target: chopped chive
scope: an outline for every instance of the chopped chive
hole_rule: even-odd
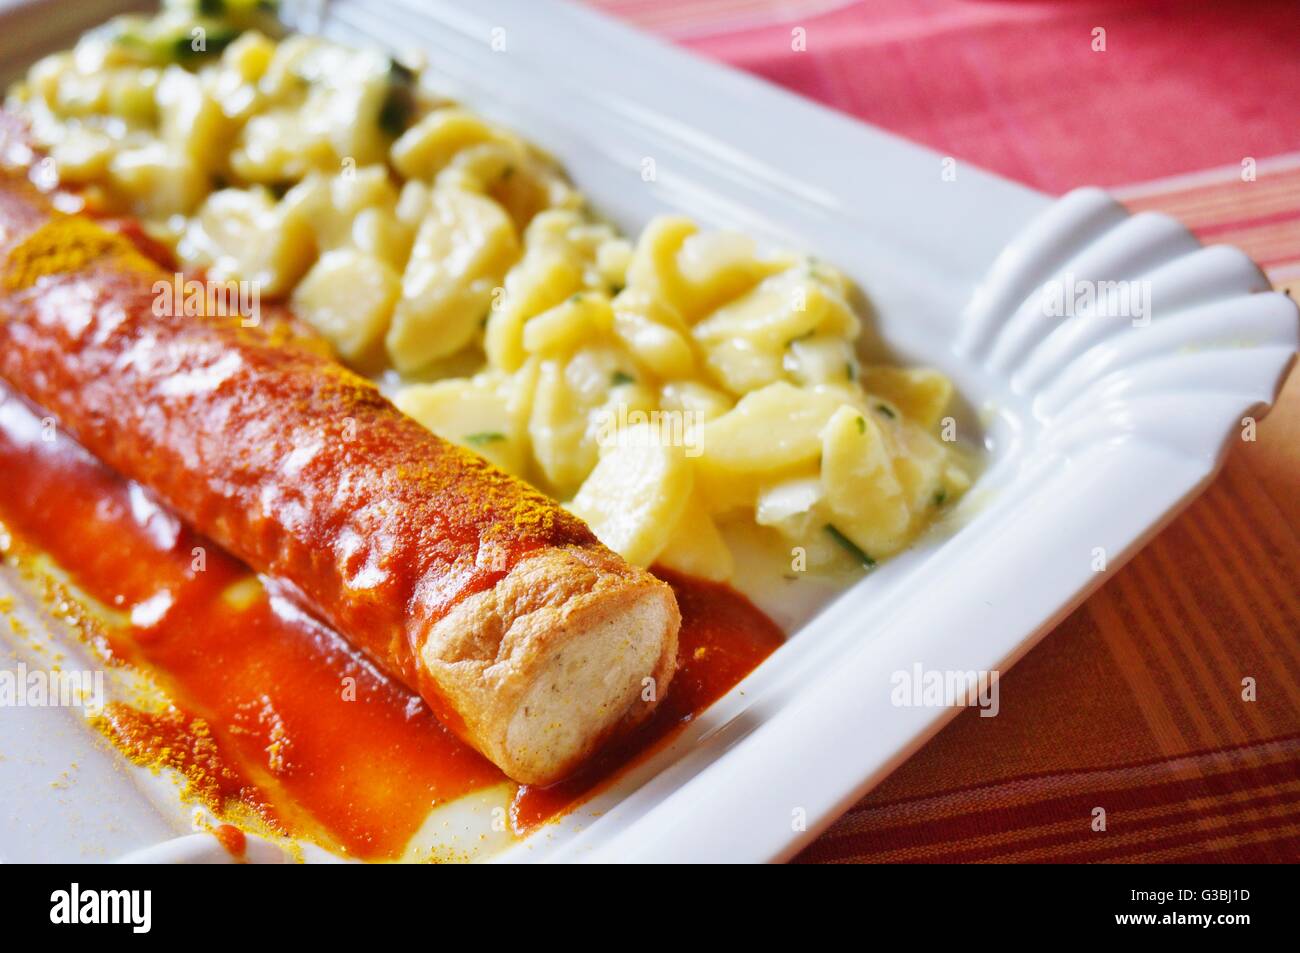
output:
[[[378,123],[382,131],[391,138],[396,138],[404,132],[410,124],[415,110],[415,101],[413,89],[415,76],[411,69],[398,61],[390,58],[388,74],[389,87],[378,116]]]
[[[208,30],[203,37],[203,48],[199,49],[194,46],[199,39],[189,34],[175,38],[172,42],[171,56],[167,59],[172,62],[180,62],[221,52],[237,38],[239,31],[230,28]]]
[[[934,494],[933,503],[935,507],[943,507],[947,500],[946,489],[940,489]]]
[[[860,434],[865,434],[866,426],[865,418],[860,415],[856,417],[856,423]]]
[[[379,113],[378,122],[380,129],[391,138],[397,138],[405,131],[408,126],[413,106],[403,95],[396,91],[392,91],[384,102]]]
[[[848,380],[852,381],[856,379],[856,369],[854,365],[851,361],[847,361],[845,366],[846,376]]]
[[[504,434],[499,432],[480,432],[464,436],[465,441],[474,446],[482,446],[489,443],[504,441],[506,438]]]
[[[833,525],[827,523],[823,528],[835,541],[866,568],[873,568],[877,562],[849,539]]]
[[[897,414],[887,405],[879,402],[875,407],[877,412],[890,419],[895,419]]]
[[[402,62],[390,57],[389,62],[389,78],[390,82],[401,84],[412,84],[415,80],[415,74],[413,70]]]
[[[635,383],[636,379],[631,375],[621,370],[616,370],[611,376],[611,386],[617,386]]]

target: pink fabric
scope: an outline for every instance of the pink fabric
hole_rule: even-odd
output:
[[[835,6],[813,0],[693,3],[597,0],[609,12],[641,22],[702,53],[766,77],[793,90],[936,149],[1055,194],[1082,184],[1113,186],[1300,150],[1300,4],[1293,0],[1266,2],[989,2],[982,0],[877,0]],[[793,29],[806,30],[806,52],[792,50]],[[1105,29],[1105,52],[1094,52],[1094,28]]]

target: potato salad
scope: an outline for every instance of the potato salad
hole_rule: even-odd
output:
[[[850,284],[838,270],[806,255],[765,250],[735,231],[704,231],[677,214],[654,218],[634,241],[600,219],[547,153],[436,92],[436,68],[281,30],[266,0],[169,0],[155,17],[122,17],[85,36],[73,50],[43,58],[9,94],[8,106],[24,115],[55,176],[97,214],[132,216],[172,251],[185,275],[252,282],[265,300],[281,300],[328,341],[341,361],[383,381],[397,407],[445,439],[461,443],[565,503],[629,561],[726,581],[735,571],[727,528],[743,523],[799,568],[868,567],[908,545],[967,490],[970,469],[953,441],[949,381],[937,371],[863,363],[856,345],[862,326]]]

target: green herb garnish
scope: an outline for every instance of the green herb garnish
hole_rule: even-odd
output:
[[[389,61],[388,80],[389,87],[378,116],[378,123],[383,132],[391,138],[396,138],[402,134],[410,124],[415,110],[414,84],[415,75],[411,69],[391,57]]]
[[[203,49],[194,48],[199,39],[188,34],[176,38],[173,42],[171,60],[178,62],[197,57],[206,56],[221,52],[239,36],[240,31],[230,28],[208,30],[202,37]]]
[[[876,561],[849,539],[833,525],[827,523],[823,528],[835,541],[866,568],[870,569],[876,566]]]
[[[897,415],[895,413],[888,405],[879,402],[875,407],[877,412],[890,419],[895,419]]]
[[[479,432],[472,434],[466,435],[464,439],[468,443],[474,446],[482,446],[491,443],[503,441],[506,439],[505,434],[498,432]]]
[[[944,506],[947,500],[946,489],[940,489],[934,494],[933,501],[933,505],[936,507],[940,507]]]
[[[611,386],[618,386],[626,384],[631,384],[636,382],[635,377],[621,370],[617,370],[611,374]]]
[[[412,69],[400,61],[390,57],[389,60],[389,82],[404,85],[412,85],[415,80],[415,74]]]

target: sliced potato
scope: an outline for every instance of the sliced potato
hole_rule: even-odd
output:
[[[159,142],[148,145],[120,151],[113,155],[108,164],[108,177],[113,193],[124,200],[125,210],[143,218],[164,218],[171,215],[189,213],[201,202],[209,180],[192,155]]]
[[[379,164],[356,169],[349,173],[329,176],[313,172],[286,194],[283,204],[298,210],[310,220],[317,245],[321,250],[333,249],[351,240],[355,220],[361,215],[383,213],[392,216],[399,194],[389,180],[387,169]]]
[[[704,363],[712,379],[732,394],[741,395],[758,390],[785,378],[782,356],[779,352],[756,344],[746,338],[736,337],[719,340],[705,348]]]
[[[211,194],[191,221],[177,250],[182,261],[192,267],[206,267],[210,278],[220,281],[243,279],[257,283],[263,295],[274,296],[289,292],[310,265],[315,255],[315,244],[309,222],[293,206],[275,201],[266,189],[255,187],[249,190],[227,189]]]
[[[565,354],[609,331],[614,319],[608,298],[597,292],[579,292],[527,321],[523,330],[523,346],[528,353],[554,355]]]
[[[605,453],[582,485],[569,507],[572,511],[587,522],[603,543],[632,563],[643,566],[649,566],[666,547],[685,510],[692,488],[692,471],[681,448],[664,443],[650,426],[642,425],[621,431],[618,446]]]
[[[674,380],[666,383],[661,387],[659,400],[663,410],[689,414],[693,422],[703,424],[720,416],[730,410],[733,405],[732,399],[722,392],[706,384],[691,380]]]
[[[836,411],[824,429],[821,475],[831,526],[873,560],[893,553],[906,543],[912,515],[904,488],[895,476],[893,462],[884,436],[875,420],[855,407],[844,405]]]
[[[594,438],[588,431],[588,418],[590,403],[569,385],[562,362],[550,358],[539,363],[528,429],[535,460],[546,483],[556,496],[563,497],[572,492],[591,471],[597,461],[597,448]]]
[[[648,223],[637,242],[627,270],[628,286],[643,291],[653,298],[677,307],[688,299],[690,290],[681,274],[677,257],[685,240],[697,232],[697,226],[684,216],[658,216]]]
[[[417,180],[408,180],[402,185],[394,211],[399,221],[413,230],[420,226],[432,205],[432,190],[428,185]]]
[[[413,239],[413,231],[403,224],[390,209],[378,207],[361,209],[352,222],[350,233],[351,244],[398,269],[404,269],[408,259]]]
[[[655,560],[657,565],[698,578],[719,582],[728,582],[734,571],[734,557],[703,501],[693,492],[668,542]]]
[[[754,520],[760,525],[771,526],[781,529],[789,535],[798,536],[804,535],[807,529],[807,521],[824,496],[824,486],[819,476],[815,474],[782,480],[765,486],[758,493]]]
[[[913,512],[923,514],[931,507],[938,493],[945,488],[945,472],[949,459],[948,453],[936,439],[916,425],[906,420],[896,420],[889,440],[895,474]]]
[[[223,140],[231,134],[231,125],[217,101],[205,90],[199,77],[177,66],[169,66],[163,72],[155,93],[161,138],[170,145],[192,157],[201,168],[213,168],[224,151],[221,147]]]
[[[937,424],[952,396],[952,384],[944,374],[930,368],[909,368],[890,366],[869,366],[862,369],[861,382],[864,389],[891,402],[901,410],[905,416],[927,431],[932,430]]]
[[[85,183],[100,179],[107,173],[110,161],[117,150],[113,140],[103,133],[84,127],[72,127],[50,149],[50,155],[53,159],[61,181],[71,183]]]
[[[683,216],[659,216],[648,224],[637,243],[627,271],[627,286],[642,290],[677,309],[687,321],[694,321],[744,292],[774,270],[785,266],[783,262],[757,259],[751,239],[729,232],[698,233],[697,225]]]
[[[291,301],[295,313],[325,336],[343,361],[355,363],[369,356],[387,329],[401,286],[400,277],[388,263],[358,250],[343,248],[328,252],[317,261],[295,289]]]
[[[518,242],[511,219],[495,202],[475,193],[435,190],[431,210],[418,230],[402,282],[402,293],[385,342],[396,369],[405,373],[463,349],[473,338],[487,317],[494,289],[518,255]]]
[[[393,144],[389,155],[394,166],[406,178],[429,180],[453,158],[457,152],[475,144],[494,141],[508,141],[510,137],[478,117],[457,107],[448,107],[434,110],[402,134]]]
[[[628,240],[612,236],[598,244],[596,254],[596,266],[603,280],[612,288],[620,290],[627,285],[627,272],[633,255],[633,246]]]
[[[558,304],[580,289],[582,280],[581,270],[561,253],[548,250],[532,250],[505,276],[503,301],[489,313],[484,343],[489,362],[494,367],[511,372],[522,365],[527,356],[523,341],[523,330],[527,319]]]
[[[818,333],[811,337],[790,341],[784,361],[785,368],[800,382],[807,385],[828,384],[852,385],[857,377],[857,360],[852,341],[848,338]]]
[[[313,97],[321,104],[318,112],[316,102],[309,102],[303,111],[323,127],[336,163],[348,157],[361,166],[384,161],[388,141],[382,114],[391,91],[390,64],[388,58],[367,50],[361,50],[346,58],[346,66],[336,81],[325,84],[326,94]]]
[[[229,158],[230,168],[241,181],[271,185],[280,182],[298,180],[311,171],[337,168],[338,162],[327,136],[306,131],[297,109],[273,110],[253,116],[242,128]]]
[[[523,476],[526,456],[526,442],[515,413],[511,406],[508,391],[480,380],[450,379],[433,383],[408,386],[394,394],[393,402],[402,411],[442,438],[469,448],[511,473]]]
[[[661,439],[683,447],[690,447],[692,435],[682,428],[683,421],[661,414],[656,403],[656,394],[650,387],[629,377],[622,379],[617,371],[612,376],[616,382],[610,389],[606,398],[590,415],[588,433],[597,446],[598,453],[602,454],[619,445],[620,430],[639,424],[651,424]]]
[[[613,309],[613,331],[640,364],[661,378],[688,377],[693,373],[695,362],[693,351],[682,319],[665,304],[642,292],[629,289],[615,299]]]
[[[264,34],[255,30],[248,30],[236,38],[222,53],[221,59],[223,66],[232,71],[243,83],[256,83],[266,72],[274,55],[276,47],[274,42]]]
[[[931,502],[937,509],[955,503],[971,486],[971,476],[960,463],[950,460],[944,467],[942,486]]]
[[[745,395],[732,410],[705,425],[702,434],[702,463],[722,471],[757,473],[776,471],[814,461],[822,450],[821,430],[842,402],[833,392],[798,388],[782,381]]]
[[[754,521],[759,525],[777,530],[790,543],[812,549],[824,541],[820,538],[824,521],[822,501],[827,495],[821,479],[813,466],[792,475],[759,487],[757,504],[754,508]]]
[[[754,241],[750,237],[734,231],[720,230],[693,234],[683,242],[677,260],[682,278],[689,290],[689,303],[682,308],[687,319],[693,321],[745,293],[765,277],[784,266],[784,260],[758,258]]]
[[[66,68],[59,72],[53,85],[52,95],[47,99],[61,116],[73,117],[105,112],[108,104],[108,77],[102,74],[81,72],[71,61]]]
[[[536,215],[548,209],[567,208],[581,204],[581,198],[550,162],[514,139],[472,144],[457,152],[434,178],[437,187],[449,186],[479,192],[491,197],[505,208],[520,229],[526,228]]]
[[[737,339],[749,341],[756,347],[779,353],[792,341],[815,330],[821,325],[829,310],[829,298],[821,285],[794,269],[765,279],[742,296],[713,312],[694,327],[693,336],[705,347]]]

